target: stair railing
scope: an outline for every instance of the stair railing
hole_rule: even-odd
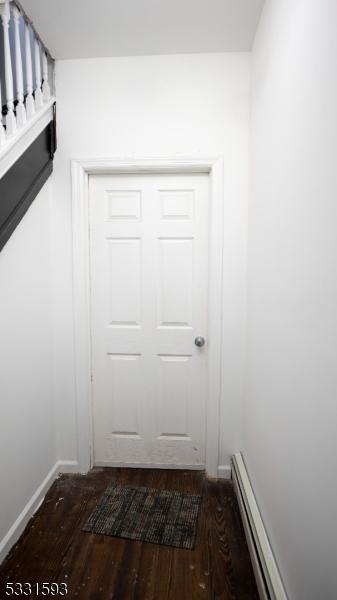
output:
[[[16,0],[0,0],[0,27],[2,27],[2,36],[0,36],[0,59],[3,54],[3,59],[0,63],[3,67],[0,71],[0,153],[11,140],[22,131],[43,107],[50,104],[52,97],[51,89],[52,85],[54,63],[52,58],[27,17]]]

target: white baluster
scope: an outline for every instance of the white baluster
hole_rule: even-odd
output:
[[[45,51],[44,50],[42,54],[43,68],[43,80],[42,89],[44,102],[48,101],[50,98],[50,92],[48,68],[48,61],[47,56]]]
[[[35,102],[33,94],[33,85],[32,62],[32,54],[31,45],[30,30],[29,25],[25,22],[25,45],[26,67],[27,93],[26,102],[26,108],[27,118],[30,119],[35,113]]]
[[[5,130],[3,126],[2,119],[2,105],[1,86],[1,79],[0,82],[0,148],[4,145],[6,141],[6,137]]]
[[[26,122],[26,111],[24,103],[23,73],[22,57],[21,52],[20,29],[20,12],[15,5],[13,8],[13,13],[15,28],[15,47],[16,69],[17,95],[18,103],[16,109],[16,113],[17,123],[18,127],[22,127]]]
[[[9,1],[6,0],[5,4],[0,5],[0,9],[1,13],[4,36],[4,47],[5,69],[6,96],[7,106],[6,125],[7,135],[12,136],[16,131],[16,118],[14,112],[13,74],[12,70],[11,53],[9,37],[9,23],[11,15]]]
[[[42,83],[41,72],[41,65],[40,46],[39,41],[35,38],[35,68],[36,78],[35,101],[37,110],[43,106],[43,97],[41,87]]]

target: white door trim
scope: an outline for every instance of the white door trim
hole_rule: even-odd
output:
[[[80,472],[87,472],[92,466],[92,430],[91,355],[90,292],[89,231],[89,176],[94,174],[157,173],[208,173],[210,177],[209,261],[208,346],[208,397],[206,401],[206,473],[213,478],[218,476],[221,378],[222,314],[223,242],[223,162],[221,158],[209,159],[132,159],[128,160],[108,159],[71,160],[72,188],[72,230],[73,252],[73,298],[74,334],[75,384],[77,428],[77,449]]]

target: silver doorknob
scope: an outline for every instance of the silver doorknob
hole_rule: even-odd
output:
[[[197,336],[195,339],[195,344],[197,347],[201,347],[204,346],[205,342],[205,338],[201,336]]]

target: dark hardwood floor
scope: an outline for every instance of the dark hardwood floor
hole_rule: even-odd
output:
[[[32,584],[46,582],[66,582],[68,587],[67,598],[82,600],[103,600],[107,599],[124,600],[178,600],[219,599],[254,600],[258,598],[248,551],[245,540],[238,507],[231,483],[207,481],[203,473],[195,471],[124,469],[106,469],[96,468],[87,475],[66,475],[56,480],[39,510],[29,524],[23,535],[0,568],[0,600],[6,598],[4,590],[7,582],[28,582]],[[185,550],[81,532],[81,528],[103,492],[113,479],[124,485],[140,485],[199,493],[203,496],[195,550]]]

